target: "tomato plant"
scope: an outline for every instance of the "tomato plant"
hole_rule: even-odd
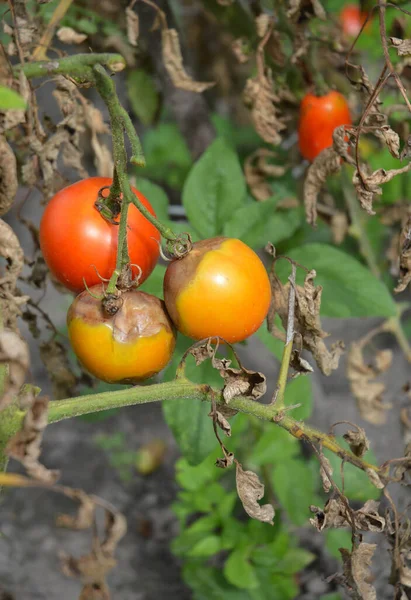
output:
[[[101,278],[109,279],[116,265],[118,226],[104,219],[95,205],[100,189],[111,185],[113,179],[101,177],[92,177],[73,184],[59,191],[48,203],[42,218],[40,228],[40,245],[46,263],[57,280],[69,289],[77,292],[101,282]],[[153,270],[159,256],[159,244],[160,236],[157,230],[140,212],[134,205],[129,207],[127,234],[128,248],[133,275],[139,278],[139,283],[143,282]],[[134,193],[153,215],[155,214],[148,200],[137,190],[133,188]],[[103,194],[108,195],[108,188]]]
[[[331,91],[321,97],[311,93],[306,94],[303,99],[300,106],[300,117],[298,130],[299,146],[302,156],[308,160],[313,161],[318,154],[324,149],[332,145],[332,135],[335,128],[342,125],[350,125],[352,121],[349,108],[346,100],[341,93],[335,91]]]
[[[134,290],[124,292],[113,302],[118,302],[119,307],[114,314],[107,314],[101,301],[101,295],[104,291],[102,284],[86,290],[76,297],[68,312],[67,319],[70,343],[79,360],[88,371],[101,380],[112,383],[134,383],[149,378],[164,368],[171,358],[175,345],[175,332],[164,306],[164,302],[152,295]]]
[[[267,314],[271,298],[270,284],[265,267],[255,252],[238,239],[219,237],[195,243],[190,253],[183,258],[175,260],[168,266],[164,280],[164,296],[167,309],[178,330],[190,337],[198,340],[218,335],[229,342],[239,342],[249,337],[259,328]]]

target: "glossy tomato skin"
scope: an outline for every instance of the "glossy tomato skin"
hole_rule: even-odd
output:
[[[94,376],[109,383],[129,383],[133,384],[153,376],[165,367],[173,354],[176,340],[175,329],[165,309],[164,302],[149,294],[135,290],[122,293],[119,311],[113,315],[107,315],[103,310],[101,300],[93,296],[101,296],[104,290],[101,284],[90,289],[92,295],[86,290],[76,297],[68,311],[67,320],[70,343],[81,364]]]
[[[309,93],[303,98],[300,107],[300,118],[298,132],[300,152],[305,159],[313,161],[318,154],[324,149],[331,146],[333,142],[332,135],[335,128],[342,125],[351,125],[352,121],[348,105],[346,100],[343,95],[335,91],[331,91],[325,95],[319,96]]]
[[[59,191],[47,204],[40,225],[40,245],[46,263],[57,280],[70,290],[77,292],[85,290],[84,278],[88,288],[101,282],[101,277],[109,279],[115,267],[117,246],[118,225],[111,224],[102,217],[94,205],[100,189],[111,185],[112,178],[93,177],[78,182]],[[128,215],[128,225],[127,238],[131,264],[140,266],[142,272],[140,284],[146,279],[154,268],[159,256],[159,232],[140,212],[135,206],[130,205]],[[133,191],[154,216],[155,214],[148,200],[133,187]],[[133,265],[133,275],[137,277],[140,269]]]
[[[360,33],[361,29],[367,18],[367,14],[361,11],[359,6],[354,4],[347,4],[342,10],[340,14],[340,20],[343,32],[346,37],[351,38],[355,38]],[[365,28],[366,30],[368,27],[368,22]]]
[[[219,237],[195,243],[192,250],[182,259],[176,259],[168,265],[164,280],[164,299],[169,313],[178,330],[189,337],[198,340],[214,336],[218,336],[231,343],[242,341],[252,335],[261,325],[267,314],[271,299],[271,287],[264,265],[252,249],[238,239]]]

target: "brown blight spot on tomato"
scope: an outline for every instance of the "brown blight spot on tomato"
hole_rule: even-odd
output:
[[[164,302],[152,295],[134,290],[124,292],[121,297],[122,303],[115,315],[108,315],[98,297],[103,291],[103,285],[91,288],[92,296],[86,290],[76,298],[69,309],[67,318],[70,343],[78,359],[89,372],[101,380],[111,383],[135,383],[151,377],[166,366],[174,351],[176,339],[174,327],[166,311]]]
[[[189,337],[199,340],[211,337],[220,337],[231,343],[242,341],[252,335],[261,325],[267,314],[271,299],[271,291],[267,272],[261,260],[254,251],[238,239],[218,237],[195,243],[190,253],[184,257],[169,264],[164,279],[164,297],[167,309],[178,330]]]

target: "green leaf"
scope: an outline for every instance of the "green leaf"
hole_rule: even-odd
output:
[[[164,221],[168,219],[168,211],[169,201],[167,195],[163,189],[163,188],[147,179],[141,177],[137,177],[136,188],[145,196],[152,206],[159,220]]]
[[[301,548],[290,548],[287,552],[283,559],[275,565],[275,570],[283,574],[287,574],[291,575],[297,573],[302,570],[308,565],[315,559],[315,555]]]
[[[351,464],[346,462],[344,465],[344,492],[349,499],[353,501],[365,502],[369,499],[379,499],[381,495],[381,490],[372,485],[366,473]],[[325,449],[324,453],[329,460],[334,471],[333,478],[338,487],[342,490],[341,471],[341,459],[333,453]],[[370,449],[362,458],[371,464],[376,464],[376,460],[374,455]],[[346,447],[345,441],[341,438],[336,439],[341,446]]]
[[[161,298],[163,298],[163,281],[166,267],[158,263],[155,268],[151,274],[144,283],[139,286],[139,291],[143,291]]]
[[[342,598],[340,594],[336,592],[335,593],[331,593],[323,595],[318,599],[320,600],[342,600]]]
[[[202,561],[189,561],[184,564],[183,569],[183,578],[186,583],[193,591],[193,600],[254,600],[246,590],[242,591],[228,583],[220,569],[215,567],[209,567]]]
[[[249,548],[236,548],[229,556],[224,565],[224,575],[231,584],[242,589],[253,589],[259,586],[258,578],[253,567],[249,561]]]
[[[245,182],[240,163],[236,154],[223,138],[217,138],[195,164],[188,175],[183,191],[183,204],[190,222],[203,238],[207,238],[222,234],[225,225],[233,213],[242,206],[246,192]]]
[[[221,540],[220,536],[215,535],[211,535],[204,538],[195,544],[191,550],[187,554],[188,556],[193,557],[208,557],[212,556],[217,553],[221,550]]]
[[[309,515],[309,505],[314,503],[315,493],[314,488],[315,482],[310,471],[307,467],[306,463],[301,460],[295,459],[283,461],[276,465],[272,472],[272,479],[274,491],[282,506],[287,512],[290,518],[294,524],[301,526],[307,522]]]
[[[396,315],[396,305],[386,286],[380,281],[363,265],[347,254],[331,246],[324,244],[315,243],[304,245],[289,252],[290,257],[310,270],[315,269],[317,273],[315,283],[323,287],[321,307],[321,316],[344,318],[355,317],[388,317]],[[290,269],[284,260],[278,262],[278,273],[283,282],[287,279]],[[297,275],[297,282],[302,283],[305,274],[298,268]]]
[[[202,463],[195,466],[190,465],[185,458],[180,458],[176,464],[176,480],[179,485],[187,490],[194,491],[201,489],[205,485],[216,479],[223,471],[216,469],[214,463],[208,456]]]
[[[269,241],[275,244],[290,237],[300,225],[302,215],[300,210],[296,209],[284,211],[276,211],[276,206],[281,197],[280,195],[262,202],[253,201],[240,208],[232,213],[230,220],[225,224],[223,232],[225,236],[230,237],[238,238],[248,245],[254,248],[259,248],[265,246]]]
[[[159,96],[156,87],[152,78],[148,73],[141,69],[134,69],[128,73],[126,82],[127,86],[127,93],[133,112],[144,125],[148,126],[152,124],[158,111],[159,105]]]
[[[27,104],[23,97],[15,91],[11,89],[4,86],[0,85],[0,110],[17,109],[23,110],[26,108]]]
[[[271,423],[269,427],[259,437],[256,443],[249,448],[249,454],[246,460],[251,464],[257,466],[274,463],[291,458],[300,453],[298,440],[290,435],[287,431],[278,427],[273,427]]]
[[[169,186],[174,189],[179,189],[181,188],[192,163],[192,160],[186,143],[180,131],[175,123],[161,123],[156,127],[149,129],[144,136],[143,145],[146,161],[146,167],[144,172],[147,177],[164,181]]]
[[[341,560],[341,555],[338,548],[345,548],[350,549],[352,545],[351,537],[351,532],[347,530],[341,529],[328,529],[324,531],[325,537],[325,546],[329,553],[334,557]]]
[[[292,409],[290,413],[293,418],[299,420],[304,420],[311,416],[312,410],[312,383],[310,375],[300,375],[295,379],[288,382],[286,387],[284,400],[286,406],[301,404],[299,408]]]

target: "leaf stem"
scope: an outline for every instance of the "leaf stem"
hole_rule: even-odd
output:
[[[78,54],[59,59],[47,60],[16,65],[13,70],[16,78],[22,70],[28,79],[60,74],[72,77],[80,80],[84,82],[93,82],[92,70],[90,68],[98,64],[106,67],[113,72],[118,72],[123,70],[126,65],[126,61],[120,54],[114,53],[102,53],[98,54]]]

